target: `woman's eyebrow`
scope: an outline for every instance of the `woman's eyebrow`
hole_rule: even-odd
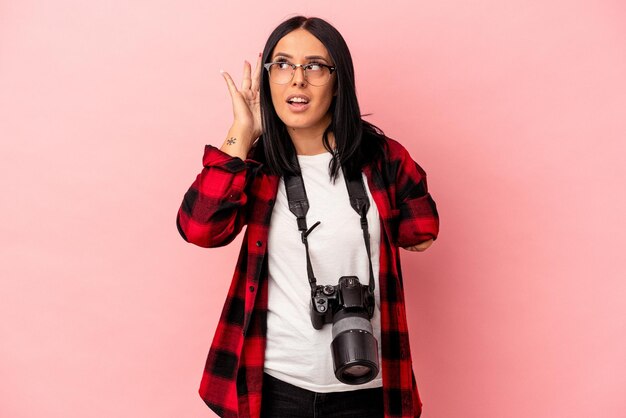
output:
[[[311,55],[309,56],[305,56],[306,59],[321,59],[327,61],[329,61],[327,59],[322,56],[316,55]],[[290,55],[285,53],[279,52],[275,54],[274,58],[278,57],[279,56],[283,56],[287,58],[292,58],[294,57]]]

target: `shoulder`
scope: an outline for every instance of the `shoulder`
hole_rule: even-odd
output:
[[[391,137],[385,136],[384,140],[386,145],[385,147],[387,152],[386,154],[386,158],[391,161],[400,160],[408,158],[411,158],[409,152],[404,145],[403,145],[397,140]]]
[[[387,164],[393,165],[397,171],[409,170],[410,171],[417,171],[422,176],[426,176],[426,172],[424,170],[407,149],[407,148],[398,141],[392,138],[386,137],[388,153],[387,154]]]
[[[406,168],[407,165],[411,166],[416,164],[406,147],[396,139],[385,135],[383,138],[384,150],[381,163],[382,163],[382,169],[388,172],[391,177],[395,177],[398,172]]]

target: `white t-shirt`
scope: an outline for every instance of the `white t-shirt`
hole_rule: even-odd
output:
[[[269,283],[267,327],[267,344],[265,353],[264,370],[270,375],[293,385],[316,392],[338,392],[382,386],[380,334],[379,259],[380,222],[379,214],[363,173],[363,178],[370,205],[367,216],[370,239],[371,258],[375,281],[375,293],[376,309],[371,321],[375,338],[378,342],[379,362],[379,374],[373,381],[360,385],[350,385],[342,383],[335,377],[330,345],[332,340],[332,323],[325,324],[320,331],[313,328],[310,318],[310,286],[307,275],[305,248],[297,227],[296,216],[289,210],[284,181],[281,177],[269,228],[268,249],[268,263]],[[332,156],[329,152],[315,155],[298,155],[309,206],[306,221],[309,228],[317,221],[321,222],[308,236],[309,250],[313,271],[319,285],[337,285],[340,276],[356,275],[362,284],[369,284],[369,264],[360,222],[360,217],[350,204],[348,191],[341,170],[335,184],[331,183],[328,169]]]

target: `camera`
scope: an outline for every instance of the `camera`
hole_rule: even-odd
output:
[[[354,385],[367,383],[377,376],[379,369],[377,340],[374,336],[370,320],[373,316],[375,305],[374,294],[367,285],[362,285],[357,276],[341,276],[336,286],[328,285],[318,285],[312,290],[312,294],[310,307],[312,324],[315,329],[321,329],[325,324],[332,323],[332,335],[331,350],[333,359],[335,375],[340,382]]]

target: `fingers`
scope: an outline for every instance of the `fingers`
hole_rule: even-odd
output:
[[[260,80],[261,72],[263,67],[262,63],[262,59],[261,55],[259,55],[253,76],[252,77],[252,82],[251,89],[254,91],[258,91],[260,86]]]
[[[413,246],[407,247],[403,247],[405,250],[422,252],[429,248],[432,244],[433,243],[433,239],[428,239],[430,240],[425,241]]]
[[[227,84],[231,97],[235,97],[234,96],[238,91],[230,75],[226,72],[222,70],[220,70]]]
[[[250,63],[247,62],[249,61],[244,61],[244,65],[243,78],[242,83],[241,90],[249,90],[251,86],[251,67]]]
[[[260,84],[260,79],[262,68],[262,59],[260,54],[257,59],[256,66],[253,75],[251,69],[251,64],[246,60],[244,60],[243,77],[241,87],[241,91],[247,90],[258,91]],[[220,70],[226,81],[231,95],[235,92],[240,91],[236,88],[235,84],[230,75],[222,70]]]

